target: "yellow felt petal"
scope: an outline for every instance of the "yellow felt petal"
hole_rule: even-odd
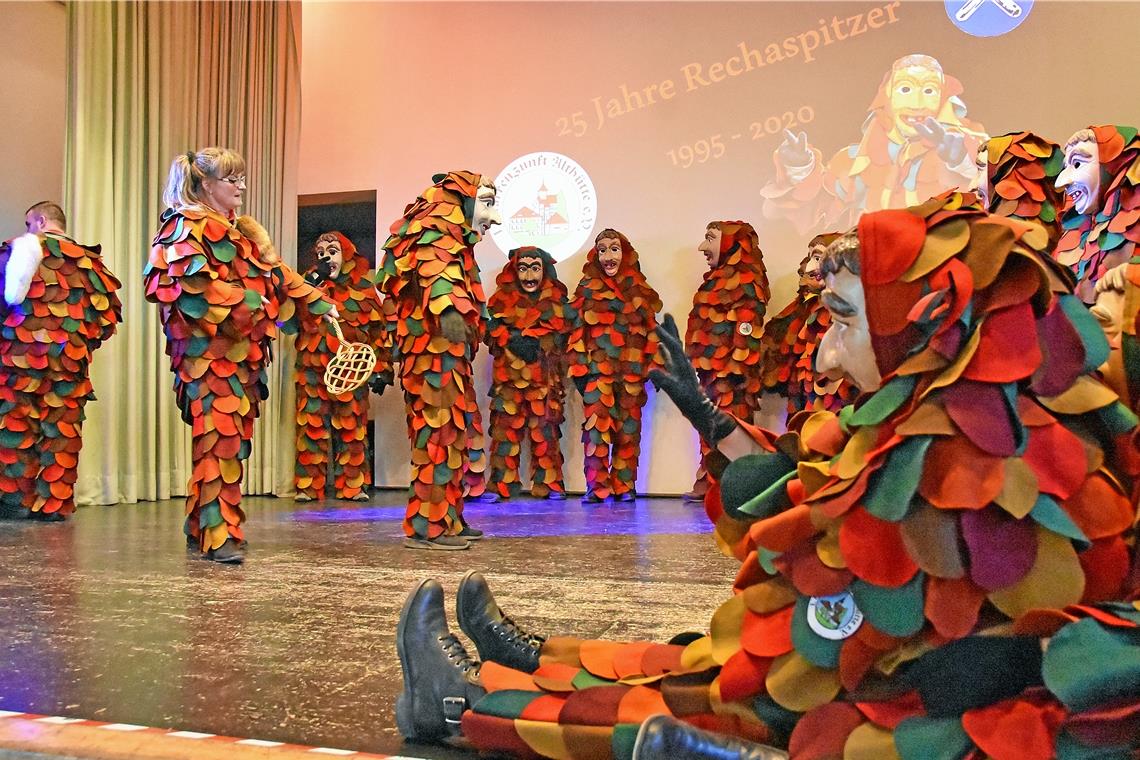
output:
[[[1107,406],[1118,399],[1117,395],[1105,385],[1089,376],[1079,376],[1076,382],[1061,394],[1051,397],[1039,397],[1039,401],[1048,409],[1059,414],[1081,414]]]
[[[1034,564],[1026,576],[1012,586],[992,593],[987,596],[995,606],[1009,617],[1015,619],[1031,610],[1039,608],[1061,608],[1079,602],[1084,590],[1084,573],[1070,539],[1038,525],[1037,530],[1038,549]]]
[[[877,726],[871,723],[864,723],[854,729],[847,739],[844,746],[843,760],[902,760],[895,748],[892,731]]]
[[[776,611],[795,603],[797,597],[794,589],[786,579],[779,577],[749,586],[740,595],[748,609],[761,615]]]
[[[990,138],[985,144],[990,161],[993,162],[995,158],[1002,156],[1012,143],[1014,136],[1013,134]]]
[[[906,437],[924,435],[954,435],[959,433],[945,410],[940,404],[930,402],[922,404],[903,422],[895,430],[898,435]]]
[[[838,671],[816,667],[794,650],[776,658],[769,669],[765,682],[769,695],[781,706],[796,712],[804,712],[832,701],[838,694],[841,686]]]
[[[747,609],[743,599],[740,595],[735,595],[725,602],[714,612],[710,625],[710,635],[712,639],[712,655],[715,662],[722,665],[740,649],[740,638],[744,617]]]
[[[536,721],[517,718],[513,722],[513,726],[519,737],[539,755],[554,760],[568,760],[571,756],[564,739],[561,725],[548,721]]]
[[[842,479],[846,480],[855,478],[867,465],[866,455],[873,448],[879,431],[876,426],[866,426],[858,429],[845,446],[835,466],[835,474]]]
[[[687,645],[681,656],[681,664],[684,669],[693,671],[706,669],[716,664],[712,656],[712,640],[710,636],[704,636]]]
[[[819,559],[825,566],[835,569],[843,569],[847,567],[845,559],[840,551],[838,534],[839,522],[829,525],[827,532],[819,540],[816,545],[816,552]]]
[[[911,282],[929,273],[963,250],[969,241],[970,229],[968,222],[962,218],[956,218],[936,226],[928,232],[919,255],[909,269],[900,278],[906,282]]]
[[[1020,457],[1006,458],[1005,467],[1005,478],[1002,489],[995,499],[996,503],[1012,515],[1020,519],[1029,514],[1036,502],[1039,493],[1037,476],[1029,465]]]

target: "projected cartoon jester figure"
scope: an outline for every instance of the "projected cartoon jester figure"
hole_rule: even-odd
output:
[[[564,408],[565,347],[573,318],[568,303],[566,286],[558,280],[553,257],[542,248],[524,247],[510,251],[508,262],[496,280],[497,289],[489,301],[490,320],[486,338],[493,360],[490,414],[490,492],[506,498],[518,495],[521,488],[519,469],[523,440],[529,440],[531,455],[531,495],[538,498],[565,499],[560,442]]]
[[[392,360],[400,364],[400,379],[404,390],[411,452],[411,474],[404,528],[406,548],[460,550],[469,548],[468,539],[482,538],[482,532],[466,525],[462,516],[467,479],[476,475],[481,483],[483,462],[473,463],[469,452],[483,452],[471,364],[486,320],[486,303],[473,248],[492,225],[502,223],[495,205],[496,189],[491,179],[464,170],[433,176],[434,184],[423,192],[392,225],[377,285],[382,296]]]
[[[1096,282],[1108,271],[1128,261],[1134,254],[1136,243],[1140,238],[1140,161],[1140,138],[1135,127],[1104,125],[1077,130],[1064,145],[1064,163],[1056,182],[1057,188],[1062,189],[1071,201],[1071,206],[1062,219],[1063,232],[1055,253],[1057,260],[1072,269],[1078,281],[1076,293],[1087,305],[1096,301]]]
[[[940,62],[928,55],[913,54],[897,59],[885,76],[864,120],[862,139],[839,151],[825,165],[821,151],[809,144],[806,133],[789,133],[774,154],[776,177],[761,189],[765,218],[789,220],[800,234],[819,228],[846,228],[853,226],[862,212],[913,205],[950,188],[968,188],[977,173],[974,159],[979,143],[985,139],[983,126],[966,118],[966,107],[960,97],[962,86],[955,78],[945,75]]]
[[[328,466],[331,460],[336,498],[367,501],[366,489],[371,483],[371,466],[367,459],[368,393],[370,388],[380,394],[392,381],[392,373],[383,351],[378,350],[377,366],[370,382],[353,391],[335,396],[330,394],[323,380],[325,370],[340,344],[327,323],[317,319],[303,319],[296,343],[297,356],[295,373],[297,420],[295,487],[299,502],[325,498]],[[349,342],[363,343],[381,349],[385,329],[380,300],[373,284],[374,274],[353,243],[340,232],[325,232],[317,238],[313,251],[317,262],[304,276],[307,281],[317,286],[327,299],[336,304],[344,337]]]
[[[686,330],[686,349],[707,394],[714,404],[741,419],[751,421],[759,406],[762,388],[762,346],[763,324],[770,293],[766,270],[756,232],[750,224],[740,221],[715,221],[708,224],[699,249],[710,267],[693,299]],[[708,474],[703,460],[709,453],[708,446],[701,441],[702,464],[698,470],[693,489],[683,497],[690,502],[703,500],[708,487]]]
[[[854,398],[854,388],[842,379],[830,378],[816,371],[815,360],[820,341],[831,324],[831,316],[819,298],[823,283],[820,265],[828,245],[839,237],[839,233],[825,233],[812,239],[808,246],[808,255],[801,261],[798,271],[800,280],[797,294],[791,302],[765,324],[763,340],[764,390],[784,396],[787,400],[787,412],[789,416],[803,410],[824,410],[836,412]]]
[[[587,489],[582,501],[596,504],[612,496],[621,501],[633,501],[639,457],[643,408],[648,398],[645,387],[649,371],[659,364],[655,314],[663,307],[659,296],[641,272],[637,252],[623,233],[607,228],[598,235],[589,253],[571,304],[576,320],[568,345],[571,376],[583,399],[584,470]]]

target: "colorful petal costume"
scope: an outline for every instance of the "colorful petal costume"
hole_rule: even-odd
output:
[[[368,385],[338,396],[330,396],[323,379],[329,360],[335,355],[340,343],[324,319],[302,319],[296,343],[297,462],[294,482],[297,492],[311,498],[324,498],[328,463],[332,461],[336,497],[342,499],[360,499],[372,481],[371,464],[367,459]],[[343,261],[337,275],[318,286],[325,298],[336,304],[346,341],[366,344],[378,349],[377,372],[387,368],[387,363],[381,352],[385,328],[380,300],[373,283],[375,276],[352,242],[340,232],[324,233],[338,241]]]
[[[625,236],[607,229],[598,238],[617,236],[622,247],[622,260],[614,277],[607,276],[600,265],[596,248],[591,248],[571,304],[576,319],[568,345],[571,377],[583,385],[583,420],[584,468],[588,496],[603,500],[611,495],[627,498],[634,492],[639,457],[643,407],[647,400],[645,384],[651,370],[660,366],[655,314],[663,307],[660,297],[649,285],[639,266],[637,253]]]
[[[986,214],[951,193],[911,209],[868,213],[859,224],[860,267],[872,343],[884,383],[841,412],[800,413],[781,438],[751,430],[766,452],[736,459],[710,494],[744,525],[735,595],[713,615],[710,635],[685,646],[548,639],[537,671],[528,675],[490,664],[481,673],[488,694],[463,716],[462,732],[480,748],[564,758],[628,757],[637,722],[653,712],[669,712],[697,725],[789,747],[792,758],[1046,758],[1125,757],[1140,744],[1140,604],[1111,602],[1137,592],[1132,570],[1135,511],[1114,471],[1115,449],[1137,421],[1090,373],[1108,351],[1094,320],[1069,291],[1070,279],[1049,257],[1044,229]]]
[[[761,189],[764,217],[789,219],[801,234],[816,228],[851,228],[863,212],[917,204],[926,198],[950,188],[968,187],[976,172],[973,157],[984,135],[984,127],[966,117],[967,107],[960,97],[963,87],[956,78],[945,75],[937,59],[924,55],[909,55],[895,61],[883,79],[863,123],[861,140],[838,151],[825,166],[821,151],[811,147],[807,163],[800,167],[790,166],[782,156],[783,146],[775,152],[776,177]],[[943,133],[937,145],[913,132],[931,119]],[[944,157],[940,152],[959,154],[951,158]]]
[[[1018,132],[990,138],[979,149],[987,152],[986,174],[990,190],[987,210],[993,214],[1037,223],[1044,227],[1049,235],[1050,251],[1054,248],[1061,235],[1061,217],[1066,210],[1067,200],[1063,192],[1056,188],[1055,184],[1063,163],[1063,152],[1060,146],[1030,132]]]
[[[764,318],[770,297],[769,285],[757,234],[751,225],[740,221],[711,222],[707,227],[720,229],[720,250],[716,265],[707,272],[694,298],[688,320],[685,341],[686,351],[708,396],[717,407],[740,419],[751,421],[758,410],[762,387],[762,342]],[[693,491],[702,495],[708,488],[708,477],[704,460],[710,451],[702,439],[701,444],[702,463],[697,473]]]
[[[825,410],[837,412],[857,395],[852,386],[844,380],[831,380],[815,373],[815,356],[821,339],[831,323],[831,317],[819,297],[823,279],[806,271],[812,256],[818,257],[840,233],[826,233],[815,237],[808,244],[809,254],[801,263],[799,269],[800,282],[796,298],[766,323],[763,338],[764,390],[787,397],[787,412],[789,416],[803,410]]]
[[[10,515],[30,510],[32,516],[67,516],[75,511],[74,490],[85,402],[96,397],[88,373],[94,351],[113,335],[121,318],[121,305],[116,292],[122,285],[102,262],[99,245],[84,246],[61,234],[45,233],[39,236],[27,235],[0,245],[0,273],[4,273],[4,292],[13,299],[0,301],[3,319],[0,329],[0,503]],[[27,259],[18,265],[31,278],[25,293],[14,293],[11,280],[16,274],[9,265],[13,259]]]
[[[434,177],[435,184],[423,192],[391,227],[377,286],[382,295],[393,361],[400,361],[400,375],[405,395],[411,454],[411,479],[404,529],[406,536],[429,540],[461,532],[464,497],[481,494],[484,466],[481,420],[475,393],[471,362],[484,328],[486,305],[473,246],[481,237],[472,228],[473,208],[482,177],[462,170]],[[453,343],[441,332],[441,317],[448,308],[459,313],[468,332],[467,341]]]
[[[1093,200],[1089,213],[1081,214],[1071,207],[1062,218],[1063,233],[1056,250],[1056,259],[1071,268],[1078,279],[1077,293],[1086,304],[1095,302],[1095,284],[1106,271],[1129,260],[1140,237],[1140,162],[1140,138],[1135,127],[1106,125],[1088,128],[1095,138],[1100,166],[1100,197]]]
[[[220,548],[229,537],[242,542],[244,514],[240,507],[243,462],[250,454],[253,425],[268,392],[266,369],[272,357],[272,341],[279,329],[297,331],[298,313],[319,316],[333,308],[318,291],[280,261],[268,240],[256,241],[249,235],[265,233],[245,216],[235,221],[202,206],[165,210],[144,273],[146,299],[158,304],[174,378],[174,389],[183,420],[192,427],[193,469],[188,486],[186,534],[203,553]]]
[[[511,251],[507,263],[496,279],[497,290],[489,300],[490,321],[486,339],[493,359],[490,417],[490,487],[502,497],[516,496],[520,490],[519,463],[523,438],[529,439],[531,452],[531,495],[542,498],[553,492],[563,493],[561,438],[561,425],[564,419],[565,343],[574,319],[568,303],[566,286],[558,280],[552,255],[540,248],[522,247]],[[528,293],[520,285],[516,266],[519,259],[540,259],[544,271],[538,292]],[[529,362],[510,351],[507,342],[520,336],[538,340],[538,359]]]

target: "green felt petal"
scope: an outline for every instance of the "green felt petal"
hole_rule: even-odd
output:
[[[1108,629],[1093,619],[1083,619],[1066,626],[1053,636],[1045,653],[1042,670],[1046,686],[1073,712],[1080,712],[1115,698],[1140,693],[1140,633],[1135,629]]]
[[[1078,551],[1083,551],[1091,546],[1091,542],[1083,532],[1053,498],[1046,494],[1040,494],[1029,515],[1038,523],[1055,533],[1074,539]]]
[[[915,436],[905,440],[891,451],[885,466],[872,476],[864,506],[873,515],[886,521],[897,522],[905,518],[909,511],[921,479],[925,457],[933,438],[929,436]]]
[[[913,717],[903,721],[895,728],[894,737],[895,748],[904,760],[960,760],[973,750],[974,746],[963,728],[959,718],[939,718]]]
[[[924,595],[923,586],[926,575],[920,571],[909,581],[899,588],[888,588],[877,586],[858,579],[851,584],[850,590],[866,620],[878,630],[891,636],[904,637],[917,633],[924,625]]]
[[[880,424],[911,397],[917,378],[914,374],[894,378],[883,387],[877,391],[852,414],[848,424],[857,427]]]

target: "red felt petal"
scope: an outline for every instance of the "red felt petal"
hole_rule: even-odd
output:
[[[741,649],[730,657],[720,670],[719,678],[720,698],[727,703],[749,698],[765,691],[765,679],[772,662],[771,658],[754,656]]]
[[[964,637],[971,633],[978,619],[979,613],[985,598],[985,592],[967,578],[949,579],[929,577],[926,584],[924,604],[924,614],[940,635],[948,639],[955,639]]]
[[[926,221],[921,217],[905,210],[886,210],[862,215],[858,225],[858,235],[863,253],[861,257],[861,278],[866,285],[880,285],[897,280],[913,263],[921,251],[926,235]]]
[[[1004,457],[1014,456],[1018,450],[1010,414],[1005,397],[997,386],[965,380],[961,380],[943,391],[943,401],[946,412],[968,438],[982,450],[992,455]]]
[[[1087,460],[1084,448],[1079,438],[1059,424],[1031,428],[1028,446],[1023,457],[1037,475],[1039,491],[1053,495],[1062,500],[1067,499],[1079,489],[1085,479],[1087,466]]]
[[[1043,695],[1027,695],[1016,699],[1008,700],[967,712],[962,717],[963,728],[976,745],[995,760],[1048,760],[1054,757],[1055,739],[1065,718],[1065,708]]]
[[[840,702],[830,702],[806,713],[798,722],[790,737],[789,754],[799,760],[830,760],[844,757],[844,746],[847,738],[853,730],[864,722],[862,715],[854,705]]]
[[[1035,319],[1030,303],[1024,303],[989,314],[982,324],[978,348],[963,373],[964,378],[985,382],[1000,383],[1012,382],[1031,376],[1042,361],[1042,354],[1036,339]]]
[[[913,578],[918,568],[908,554],[898,525],[875,517],[859,506],[849,513],[839,529],[839,547],[850,571],[856,576],[875,585],[893,588],[900,587]]]
[[[980,509],[992,502],[1001,491],[1004,481],[1004,458],[985,453],[963,436],[937,437],[928,450],[918,492],[933,505],[942,508]]]

